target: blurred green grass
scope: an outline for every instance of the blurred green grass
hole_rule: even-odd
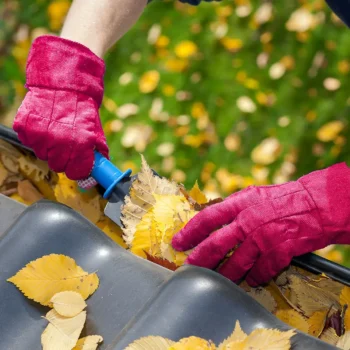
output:
[[[225,195],[251,184],[259,185],[288,181],[315,170],[342,161],[350,162],[349,141],[350,79],[350,32],[328,9],[324,1],[314,0],[262,3],[256,0],[237,0],[218,3],[204,3],[196,8],[171,1],[154,1],[146,10],[140,21],[106,56],[105,99],[100,111],[114,162],[123,167],[138,169],[140,162],[139,153],[143,153],[150,164],[162,174],[190,186],[197,180],[210,196]],[[0,13],[4,20],[0,22],[0,119],[9,125],[25,92],[23,88],[25,60],[32,38],[46,32],[57,33],[70,3],[66,0],[50,1],[15,0],[0,4]],[[344,247],[323,253],[333,260],[350,265],[349,248]]]

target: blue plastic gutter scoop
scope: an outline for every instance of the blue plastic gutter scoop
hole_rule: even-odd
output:
[[[107,159],[97,152],[95,152],[95,163],[91,175],[105,190],[103,197],[109,201],[104,210],[105,215],[107,216],[119,226],[122,227],[121,216],[121,212],[125,197],[129,195],[131,185],[136,175],[131,177],[132,171],[129,169],[124,172],[120,170]]]

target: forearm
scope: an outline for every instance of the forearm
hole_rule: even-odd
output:
[[[74,0],[68,14],[60,36],[63,38],[78,42],[86,46],[98,56],[103,57],[107,50],[119,40],[139,18],[147,3],[147,0]]]

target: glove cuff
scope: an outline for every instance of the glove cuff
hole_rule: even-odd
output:
[[[329,243],[345,243],[350,244],[350,168],[344,163],[340,163],[323,170],[313,172],[299,179],[299,181],[310,194],[318,209],[320,217],[325,234],[329,235]]]
[[[104,89],[103,78],[105,70],[105,65],[103,60],[97,56],[89,49],[83,45],[69,40],[49,35],[45,35],[37,38],[33,43],[28,57],[26,71],[26,87],[32,87],[47,88],[57,90],[69,90],[82,93],[92,97],[99,106],[101,105]]]

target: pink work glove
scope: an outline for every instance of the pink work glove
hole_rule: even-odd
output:
[[[331,244],[350,244],[350,170],[344,162],[323,170],[314,172],[301,178],[297,181],[280,185],[256,187],[253,186],[231,195],[222,202],[206,208],[194,217],[173,239],[172,244],[174,248],[181,251],[196,247],[187,259],[186,263],[212,269],[216,267],[232,249],[239,245],[233,255],[217,270],[222,274],[235,282],[246,276],[247,283],[254,286],[267,282],[281,270],[290,264],[293,257],[323,248]]]
[[[87,178],[92,170],[94,161],[94,148],[108,158],[108,150],[98,111],[102,101],[104,89],[103,80],[105,69],[104,61],[83,45],[68,40],[53,36],[41,36],[34,41],[28,57],[26,71],[26,88],[29,90],[17,113],[13,127],[22,143],[33,149],[37,157],[42,160],[47,160],[50,168],[57,172],[65,172],[68,177],[73,180],[78,180]]]

